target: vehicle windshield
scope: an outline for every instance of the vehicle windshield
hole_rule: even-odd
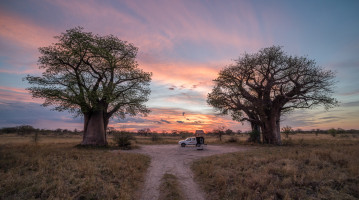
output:
[[[187,138],[186,141],[191,141],[191,138]]]

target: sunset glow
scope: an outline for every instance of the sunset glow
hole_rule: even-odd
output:
[[[321,107],[310,110],[297,110],[282,118],[281,124],[305,130],[334,128],[359,129],[359,56],[359,24],[358,1],[185,1],[114,1],[110,0],[100,1],[65,1],[61,0],[17,1],[6,0],[0,2],[0,127],[16,126],[26,124],[41,128],[54,128],[83,129],[81,117],[73,118],[71,114],[64,112],[55,112],[41,106],[43,99],[33,99],[25,89],[30,86],[22,79],[28,74],[41,74],[42,70],[38,69],[37,62],[39,55],[38,48],[50,45],[56,41],[55,36],[77,26],[84,26],[84,31],[102,35],[115,35],[120,39],[133,44],[139,48],[137,59],[140,68],[147,72],[153,72],[150,99],[147,104],[152,112],[147,116],[128,117],[124,119],[113,118],[110,127],[135,131],[146,128],[160,132],[205,130],[209,131],[221,126],[235,130],[249,131],[249,124],[232,121],[229,116],[219,116],[206,102],[207,95],[213,87],[213,81],[223,67],[230,64],[245,52],[254,53],[262,48],[278,44],[290,55],[306,56],[317,61],[318,65],[337,72],[337,82],[335,96],[340,102],[340,106],[328,111]]]

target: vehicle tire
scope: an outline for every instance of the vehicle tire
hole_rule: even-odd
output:
[[[181,147],[185,147],[187,145],[185,143],[181,143]]]

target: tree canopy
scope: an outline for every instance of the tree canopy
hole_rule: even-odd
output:
[[[207,102],[215,108],[222,114],[230,114],[234,120],[251,122],[252,127],[259,126],[261,130],[263,138],[263,142],[281,144],[280,133],[280,118],[283,113],[296,109],[312,108],[316,106],[323,105],[327,109],[337,105],[337,101],[332,97],[335,73],[318,66],[315,61],[306,57],[290,56],[285,53],[281,47],[275,46],[271,47],[262,49],[258,53],[250,54],[246,53],[233,63],[221,70],[218,77],[214,80],[215,86],[212,91],[208,96]]]
[[[145,72],[139,68],[136,59],[138,48],[131,44],[121,40],[112,35],[102,36],[96,35],[90,32],[84,32],[82,27],[78,27],[66,31],[60,35],[55,37],[59,41],[47,47],[38,48],[41,54],[38,61],[40,69],[45,69],[41,77],[28,75],[26,78],[32,86],[28,88],[33,97],[45,99],[44,106],[53,106],[55,110],[61,111],[66,110],[84,116],[84,139],[83,144],[103,145],[107,144],[105,131],[111,117],[116,116],[123,118],[127,115],[134,115],[141,113],[145,115],[151,111],[143,104],[147,101],[150,93],[149,84],[151,80],[152,73]],[[100,142],[96,132],[100,132],[103,138]],[[93,120],[103,118],[98,122]]]

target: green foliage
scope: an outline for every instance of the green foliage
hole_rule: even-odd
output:
[[[260,143],[260,132],[256,130],[252,130],[250,133],[249,131],[249,135],[248,142],[251,142]]]
[[[96,35],[90,32],[84,32],[82,27],[78,27],[66,31],[59,36],[55,37],[58,41],[50,46],[38,48],[41,54],[38,62],[39,68],[45,70],[41,77],[28,75],[26,79],[32,87],[27,88],[33,97],[45,99],[44,106],[54,106],[54,109],[60,111],[67,110],[79,114],[89,113],[98,110],[105,110],[105,114],[104,118],[108,118],[114,115],[125,118],[125,114],[134,115],[138,113],[147,114],[149,111],[144,104],[148,99],[150,93],[149,84],[152,74],[145,72],[139,68],[136,59],[138,48],[131,44],[121,40],[112,35],[104,36]]]
[[[113,140],[117,146],[121,148],[127,150],[132,148],[132,145],[131,140],[133,140],[135,139],[133,135],[133,134],[124,131],[120,131],[120,132],[113,133]]]
[[[328,130],[328,133],[334,137],[336,137],[337,133],[338,133],[336,129],[332,128]]]
[[[229,130],[228,128],[225,132],[226,135],[232,135],[236,133],[232,130],[230,128]]]
[[[241,56],[232,64],[223,68],[219,73],[218,77],[214,80],[215,85],[211,92],[207,97],[207,103],[215,108],[220,114],[227,115],[231,115],[233,120],[240,121],[248,121],[254,124],[261,125],[263,137],[263,142],[267,143],[280,144],[279,130],[270,126],[281,120],[282,113],[287,113],[295,109],[311,108],[322,105],[327,109],[338,105],[337,99],[330,97],[334,92],[333,88],[335,73],[318,66],[315,61],[306,57],[292,56],[286,54],[279,45],[261,49],[259,52],[252,54],[245,54]]]

